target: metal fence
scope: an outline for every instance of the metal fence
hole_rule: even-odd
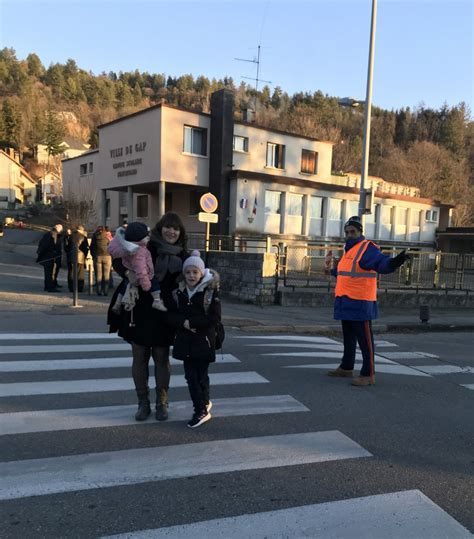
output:
[[[330,272],[334,259],[339,259],[343,253],[343,245],[309,245],[303,242],[295,242],[290,245],[285,245],[270,237],[248,237],[239,235],[210,237],[209,250],[254,253],[272,252],[277,254],[279,279],[284,286],[297,287],[334,288],[336,279],[330,276]],[[378,274],[378,288],[406,288],[423,289],[474,290],[474,254],[467,254],[409,251],[410,259],[404,266],[389,274]],[[188,248],[205,251],[205,235],[194,233],[188,235]],[[382,251],[394,257],[401,249]]]
[[[457,290],[474,290],[474,254],[466,254],[431,252],[409,252],[411,259],[392,274],[378,274],[378,288],[448,289]],[[335,278],[330,275],[333,260],[342,257],[342,246],[286,246],[280,265],[280,275],[285,286],[296,287],[324,287],[331,288],[335,286]],[[400,251],[390,250],[385,253],[394,256]]]

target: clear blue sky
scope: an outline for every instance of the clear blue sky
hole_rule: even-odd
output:
[[[242,75],[255,76],[254,64],[238,62],[234,58],[254,58],[258,43],[262,45],[261,76],[291,94],[298,91],[320,91],[333,96],[351,96],[361,100],[365,98],[371,9],[371,0],[253,0],[192,0],[85,0],[79,1],[1,0],[1,46],[13,47],[21,60],[30,52],[37,53],[45,65],[74,58],[79,66],[96,74],[101,72],[138,70],[175,76],[188,73],[219,78],[230,75],[239,85]],[[376,38],[373,104],[388,109],[417,106],[422,103],[429,107],[438,108],[446,101],[450,106],[465,100],[474,114],[473,89],[473,0],[379,0]]]

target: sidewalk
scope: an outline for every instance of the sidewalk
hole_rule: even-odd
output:
[[[72,296],[67,290],[64,267],[60,273],[60,282],[63,286],[62,293],[50,294],[43,292],[43,272],[41,267],[33,262],[34,258],[24,253],[13,253],[0,249],[1,258],[0,267],[0,311],[3,320],[0,326],[0,331],[12,331],[18,323],[18,319],[27,326],[31,324],[41,327],[54,326],[61,332],[61,318],[66,314],[70,324],[72,317],[77,321],[77,330],[91,326],[106,330],[105,322],[107,308],[111,298],[87,294],[88,287],[86,282],[86,292],[79,295],[79,308],[72,308]],[[226,327],[258,332],[267,332],[321,334],[341,334],[340,322],[334,320],[332,307],[295,307],[271,305],[263,307],[235,302],[224,298],[222,302],[223,306],[223,322]],[[380,308],[380,318],[373,323],[375,333],[399,331],[405,332],[446,331],[474,331],[474,308],[430,308],[430,322],[421,324],[419,316],[419,308],[408,305],[402,308]]]

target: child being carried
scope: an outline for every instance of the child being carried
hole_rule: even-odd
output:
[[[167,311],[161,297],[161,291],[159,282],[155,275],[151,254],[147,247],[150,229],[144,223],[138,222],[132,222],[125,228],[118,228],[115,235],[108,248],[110,255],[114,258],[121,258],[123,266],[128,269],[127,276],[130,283],[128,287],[136,282],[145,292],[149,291],[153,298],[153,302],[152,307],[161,311]],[[119,312],[124,299],[127,295],[127,286],[124,282],[123,290],[119,290],[116,302],[112,308],[113,312]]]

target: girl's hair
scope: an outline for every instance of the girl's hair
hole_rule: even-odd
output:
[[[178,229],[180,233],[177,243],[185,250],[187,249],[187,236],[185,228],[181,219],[177,213],[171,212],[166,212],[156,224],[154,228],[154,232],[158,233],[161,238],[162,228],[164,227]]]
[[[104,226],[98,226],[96,230],[96,233],[99,233],[104,231]]]

